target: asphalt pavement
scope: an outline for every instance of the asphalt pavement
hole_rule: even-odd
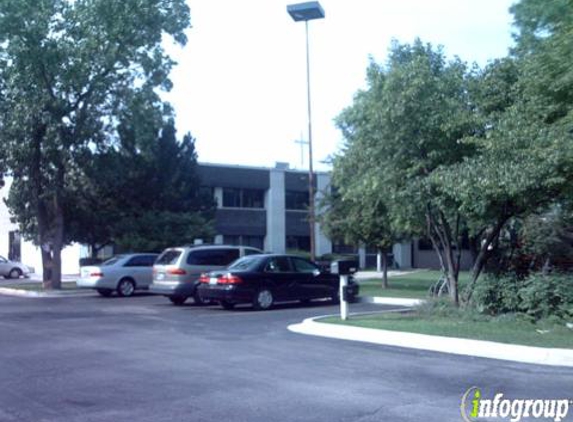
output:
[[[242,421],[257,422],[290,421],[393,421],[456,422],[461,420],[460,405],[463,394],[472,386],[480,387],[484,396],[498,391],[511,398],[573,398],[573,369],[529,365],[301,335],[287,331],[287,326],[313,316],[336,313],[339,308],[325,303],[309,305],[283,305],[266,312],[256,312],[247,307],[228,312],[217,307],[173,306],[165,298],[147,295],[130,298],[102,298],[95,296],[44,298],[0,297],[0,422],[85,422]],[[354,305],[353,310],[382,309],[373,305]],[[567,420],[573,421],[573,409]]]

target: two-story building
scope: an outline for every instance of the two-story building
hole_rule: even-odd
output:
[[[278,163],[272,168],[200,163],[197,167],[204,187],[211,191],[217,205],[215,221],[215,239],[201,239],[204,243],[239,244],[253,246],[269,252],[281,253],[297,250],[309,251],[310,247],[308,212],[308,172],[292,169],[285,163]],[[0,255],[17,260],[35,268],[38,273],[42,270],[40,250],[30,242],[22,239],[15,224],[11,223],[6,205],[0,200]],[[438,262],[433,251],[425,250],[416,241],[396,244],[393,249],[393,260],[399,268],[424,267],[438,267]],[[75,244],[65,248],[62,253],[62,274],[78,274],[80,258],[90,256],[86,246]],[[334,244],[322,231],[317,222],[315,228],[316,256],[332,253],[355,253],[356,249]],[[317,202],[330,185],[330,173],[316,171],[314,179]],[[363,247],[358,252],[362,266],[376,266],[375,250],[370,254]],[[10,179],[0,193],[0,197],[8,194]]]

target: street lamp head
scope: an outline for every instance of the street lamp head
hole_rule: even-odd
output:
[[[321,19],[325,17],[325,13],[323,9],[318,1],[311,1],[313,2],[308,2],[293,4],[287,6],[287,11],[290,15],[294,21],[305,21],[317,19]]]

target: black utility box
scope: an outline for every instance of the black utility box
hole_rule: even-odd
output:
[[[332,274],[345,275],[350,275],[355,273],[358,269],[358,261],[354,260],[338,260],[332,262],[330,270]]]

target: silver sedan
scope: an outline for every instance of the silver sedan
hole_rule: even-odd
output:
[[[158,255],[149,253],[136,253],[132,254],[117,255],[96,266],[89,266],[81,267],[80,272],[80,277],[76,283],[78,288],[87,288],[94,289],[102,296],[111,296],[115,290],[119,296],[131,296],[138,289],[147,289],[151,283],[153,265]]]
[[[17,279],[23,276],[28,277],[30,273],[30,268],[20,262],[12,261],[0,256],[0,276],[3,276],[5,278]]]

